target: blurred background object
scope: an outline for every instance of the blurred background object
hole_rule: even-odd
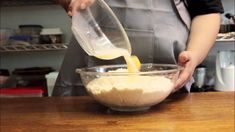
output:
[[[230,13],[226,13],[225,16],[226,18],[231,19],[232,19],[234,24],[235,24],[235,15],[234,15]]]
[[[9,38],[14,34],[14,30],[9,28],[1,28],[0,31],[0,46],[3,45],[9,44]]]
[[[52,94],[55,84],[57,77],[59,73],[60,72],[55,71],[57,72],[51,72],[46,75],[47,85],[48,96],[52,96]]]
[[[235,50],[221,50],[219,51],[218,51],[216,59],[216,80],[215,89],[218,91],[235,91],[235,59],[234,61],[235,54]]]
[[[0,69],[0,89],[2,85],[6,82],[10,75],[9,71],[6,69]]]
[[[19,25],[20,33],[22,35],[28,35],[32,37],[31,43],[34,44],[39,44],[40,40],[39,42],[40,35],[41,29],[42,31],[43,26],[39,25]]]
[[[21,97],[30,96],[30,97],[34,96],[38,97],[39,96],[48,96],[47,87],[47,81],[45,77],[47,74],[54,71],[51,67],[31,67],[27,68],[17,68],[13,70],[11,76],[5,76],[9,78],[7,78],[7,81],[4,75],[3,77],[0,76],[1,81],[2,80],[5,80],[4,83],[2,83],[0,90],[2,98],[3,97]],[[6,70],[2,70],[1,74],[8,75],[9,75],[9,72],[6,74]]]
[[[43,28],[40,34],[40,44],[51,44],[62,43],[62,37],[63,33],[61,29],[59,28]]]
[[[17,88],[4,88],[0,89],[0,97],[8,98],[11,97],[43,97],[44,92],[42,87],[19,87]]]

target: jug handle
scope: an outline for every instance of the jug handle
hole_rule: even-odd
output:
[[[221,68],[220,63],[219,63],[221,59],[220,60],[220,56],[221,55],[217,54],[216,59],[216,75],[217,77],[219,82],[223,85],[224,85],[224,82],[221,76],[222,76],[221,72]]]

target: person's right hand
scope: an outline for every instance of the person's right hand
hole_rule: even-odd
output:
[[[77,10],[81,9],[81,10],[85,9],[90,6],[90,5],[94,3],[95,0],[71,0],[68,10],[68,15],[73,16],[75,14]]]

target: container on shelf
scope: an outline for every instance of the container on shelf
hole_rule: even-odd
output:
[[[63,33],[61,29],[59,28],[43,28],[40,34],[40,44],[53,44],[62,43],[62,39]]]
[[[43,27],[40,25],[19,25],[20,33],[20,34],[25,35],[39,35]]]
[[[28,35],[32,37],[32,39],[30,43],[35,44],[39,44],[40,40],[39,42],[40,37],[40,33],[43,27],[44,26],[38,25],[19,25],[20,33],[22,35]]]
[[[2,28],[0,30],[0,46],[3,45],[9,44],[9,38],[14,34],[14,30],[13,29],[5,28],[6,29]]]
[[[11,36],[9,39],[9,43],[12,45],[30,45],[30,42],[31,44],[33,39],[32,36],[28,35],[13,35],[15,36]]]

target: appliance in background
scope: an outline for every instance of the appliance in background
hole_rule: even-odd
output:
[[[205,84],[206,76],[206,67],[199,67],[197,68],[196,68],[194,76],[195,75],[194,79],[195,77],[195,83],[198,88],[202,88]]]
[[[205,66],[198,66],[195,70],[193,77],[194,77],[194,82],[191,88],[190,92],[205,92],[206,90],[205,91],[206,76],[206,70],[207,70]]]
[[[193,75],[194,79],[194,83],[192,84],[190,92],[210,92],[215,91],[214,86],[214,80],[210,80],[209,76],[208,75],[208,70],[207,66],[203,65],[199,65],[198,68],[197,66]]]
[[[227,51],[218,51],[216,58],[216,79],[215,90],[220,91],[235,91],[235,77],[234,77],[235,72],[234,68],[235,69],[234,57],[235,55],[234,50],[229,50]]]
[[[49,73],[45,76],[47,81],[47,87],[48,95],[49,97],[53,95],[52,94],[55,84],[57,77],[59,73],[59,72],[54,71],[56,72],[51,72]]]

